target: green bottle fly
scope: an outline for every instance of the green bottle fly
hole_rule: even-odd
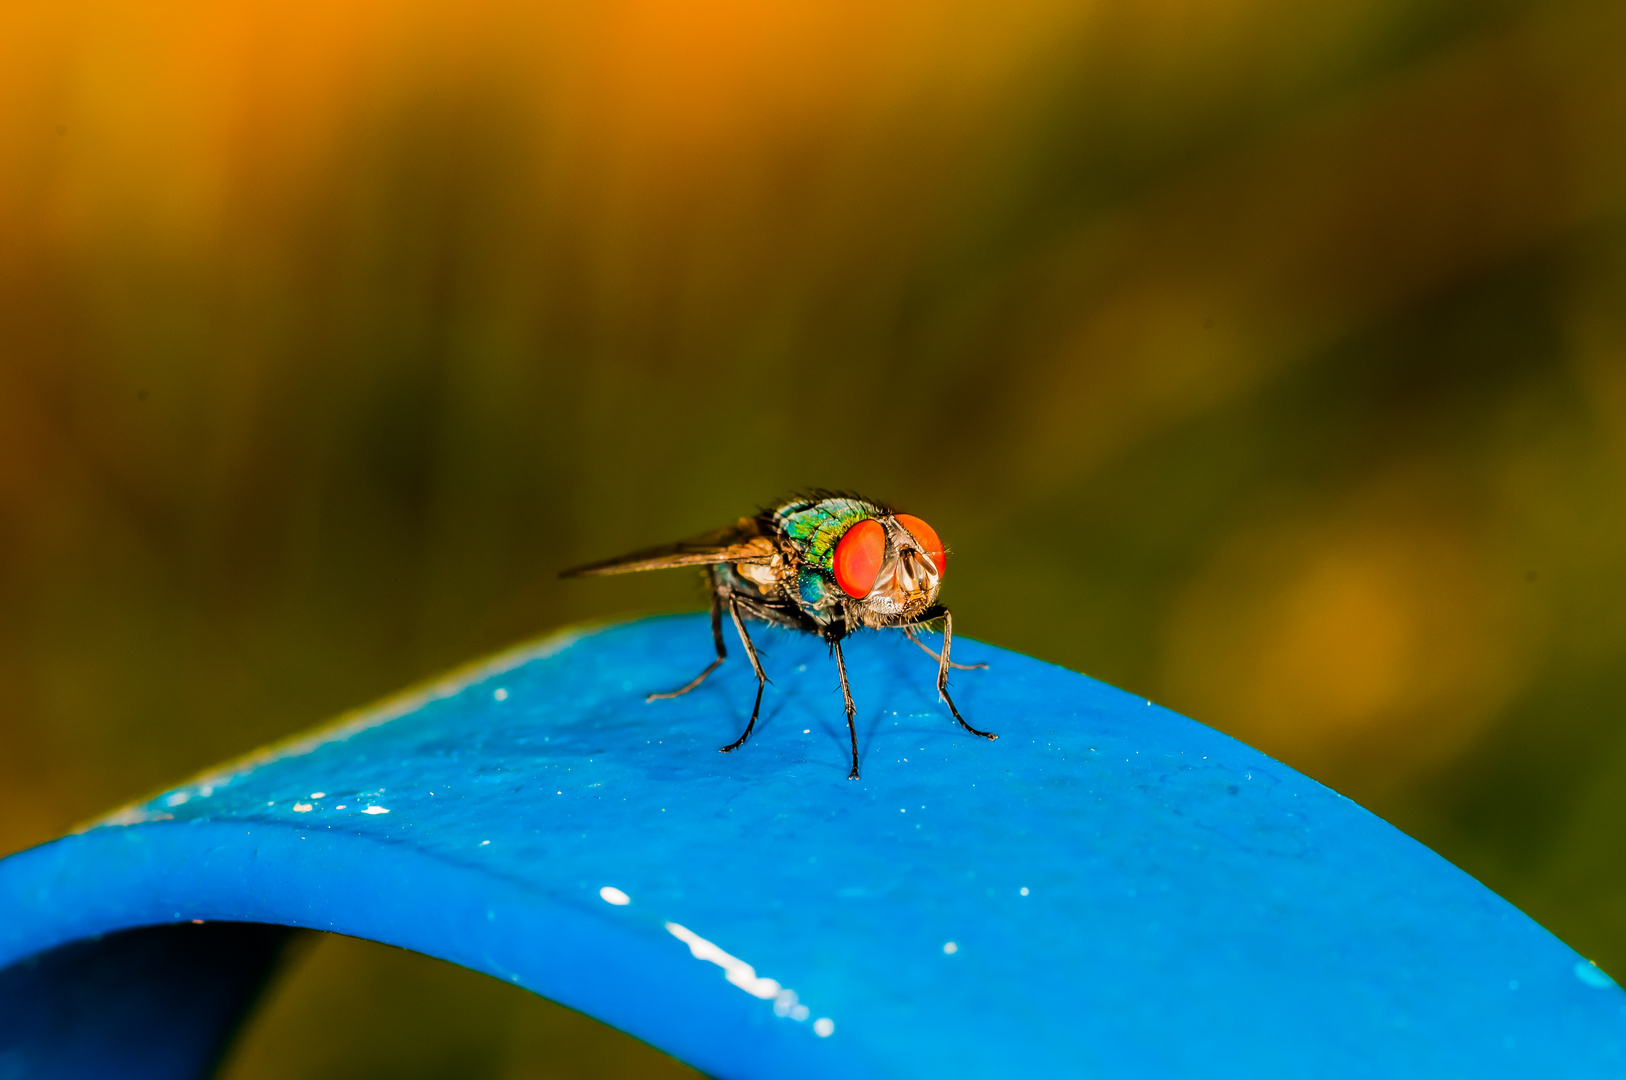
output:
[[[945,548],[933,529],[922,520],[858,497],[820,492],[787,500],[772,509],[695,538],[564,571],[562,577],[602,575],[684,566],[704,566],[710,583],[711,621],[717,659],[677,691],[650,694],[648,700],[677,697],[698,687],[726,658],[721,616],[726,608],[739,634],[759,683],[751,718],[740,738],[720,750],[729,753],[747,742],[758,718],[766,678],[745,622],[754,619],[814,634],[828,642],[837,663],[852,748],[851,780],[859,777],[855,711],[840,643],[859,629],[899,629],[938,662],[937,690],[956,721],[969,733],[992,740],[998,736],[972,727],[962,718],[947,691],[948,670],[987,666],[951,663],[952,620],[948,609],[936,602],[946,564]],[[919,627],[941,621],[944,634],[940,654],[916,637]]]

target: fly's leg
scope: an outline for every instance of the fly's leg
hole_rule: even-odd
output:
[[[758,656],[739,611],[739,605],[731,592],[728,598],[729,610],[759,683],[750,720],[742,735],[734,742],[720,749],[720,753],[728,753],[743,745],[751,735],[758,718],[763,692],[767,680],[759,661]],[[717,641],[721,642],[720,631]]]
[[[833,648],[838,666],[838,670],[851,743],[852,767],[848,777],[849,780],[859,779],[859,767],[854,718],[855,710],[840,642],[833,642]]]
[[[943,647],[940,657],[937,686],[941,698],[947,704],[956,720],[964,729],[972,734],[992,740],[998,738],[996,734],[976,729],[970,726],[959,713],[948,692],[947,686],[948,672],[951,665],[950,654],[952,631],[952,620],[948,610],[943,610],[944,627],[943,631],[944,637]]]
[[[938,652],[933,650],[916,636],[915,627],[911,625],[904,627],[904,632],[908,638],[933,659],[941,663],[944,657]],[[959,670],[988,670],[988,663],[978,663],[970,665],[964,665],[950,662],[949,667]]]
[[[711,608],[710,615],[716,653],[716,659],[712,662],[698,675],[683,687],[671,692],[650,693],[646,698],[646,703],[661,699],[667,699],[679,697],[700,686],[714,670],[723,663],[727,655],[722,631],[720,598],[715,586],[712,591]]]

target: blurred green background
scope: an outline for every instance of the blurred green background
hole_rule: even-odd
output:
[[[559,568],[715,527],[799,487],[848,487],[924,516],[952,546],[947,592],[960,632],[1089,672],[1237,735],[1366,804],[1500,891],[1606,969],[1626,965],[1626,302],[1626,8],[1616,0],[1060,0],[1022,4],[611,0],[588,6],[496,0],[64,0],[0,5],[0,853],[39,843],[99,811],[491,650],[566,624],[702,606],[697,581],[682,573],[560,583]],[[231,1065],[232,1076],[585,1076],[628,1049],[575,1017],[441,966],[332,938],[306,953]],[[290,1005],[338,985],[350,1011]]]

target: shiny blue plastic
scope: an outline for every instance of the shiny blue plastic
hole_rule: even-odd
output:
[[[755,680],[739,654],[685,698],[645,703],[646,692],[681,685],[711,658],[705,618],[684,615],[559,636],[164,794],[86,831],[0,861],[0,966],[111,930],[202,919],[312,927],[388,942],[480,970],[600,1018],[719,1077],[1270,1076],[1359,1077],[1597,1077],[1626,1075],[1626,993],[1564,944],[1461,871],[1348,800],[1230,738],[1127,693],[1033,659],[961,639],[954,655],[992,667],[954,674],[955,698],[968,719],[1001,735],[993,744],[961,732],[933,692],[935,664],[899,635],[866,635],[847,643],[864,779],[848,782],[847,736],[833,660],[816,639],[764,629],[758,636],[771,684],[756,736],[737,753],[718,755],[748,718]]]

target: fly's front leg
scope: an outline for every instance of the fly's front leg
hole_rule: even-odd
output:
[[[764,688],[767,680],[759,661],[757,653],[751,640],[740,612],[738,603],[732,591],[728,596],[729,610],[759,683],[750,720],[742,735],[734,742],[719,749],[723,753],[728,753],[740,747],[751,735],[758,717]],[[720,631],[717,641],[721,642]]]
[[[935,661],[943,662],[943,655],[932,649],[916,636],[916,628],[913,624],[903,628],[907,637]],[[988,663],[979,663],[966,665],[950,662],[949,667],[959,670],[988,670]]]
[[[957,722],[966,730],[975,735],[992,740],[998,738],[996,734],[976,729],[970,726],[959,713],[948,692],[947,686],[948,672],[951,665],[950,656],[952,633],[952,621],[950,613],[945,609],[942,613],[944,624],[943,634],[944,638],[942,651],[940,657],[937,686],[941,698],[948,706]]]
[[[675,698],[687,693],[702,684],[713,671],[725,661],[727,654],[722,631],[720,598],[713,572],[710,617],[716,653],[716,659],[712,662],[698,675],[688,683],[675,691],[652,693],[646,696],[646,703],[661,699]]]
[[[840,642],[835,641],[833,647],[838,666],[838,670],[851,743],[852,765],[848,779],[859,779],[859,767],[854,718],[855,710]]]

